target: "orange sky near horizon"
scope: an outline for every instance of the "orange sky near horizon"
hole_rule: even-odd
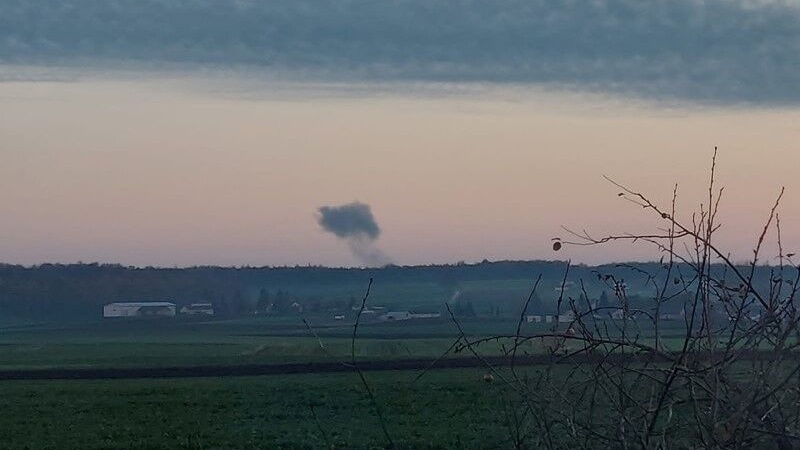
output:
[[[655,223],[638,208],[616,197],[617,189],[602,178],[605,174],[668,203],[674,182],[679,184],[681,212],[685,214],[703,200],[712,150],[719,145],[719,182],[726,186],[720,238],[737,258],[745,259],[781,186],[788,188],[781,211],[786,251],[800,242],[797,170],[800,166],[800,111],[791,109],[703,108],[525,89],[471,90],[432,96],[391,89],[350,93],[332,88],[287,87],[221,92],[196,80],[151,80],[0,83],[0,262],[23,263],[94,261],[138,265],[358,265],[345,245],[319,229],[314,216],[317,207],[359,201],[370,204],[383,232],[377,244],[399,264],[515,259],[567,259],[589,263],[659,258],[651,248],[626,245],[550,250],[552,236],[564,236],[559,226],[590,230],[596,234],[650,231]]]

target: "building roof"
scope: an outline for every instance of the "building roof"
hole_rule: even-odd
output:
[[[107,306],[135,307],[142,307],[146,306],[163,307],[173,307],[177,305],[175,303],[167,302],[114,302],[106,305]]]

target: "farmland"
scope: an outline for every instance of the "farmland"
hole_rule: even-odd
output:
[[[355,341],[351,340],[357,311],[347,301],[359,303],[365,287],[359,283],[283,287],[307,306],[306,311],[250,312],[209,317],[184,317],[153,319],[99,319],[97,312],[56,321],[34,316],[6,318],[0,325],[0,390],[0,439],[7,448],[48,449],[77,448],[217,449],[282,448],[382,448],[386,441],[377,418],[376,405],[382,410],[392,438],[404,449],[499,448],[509,447],[509,418],[500,413],[517,394],[500,376],[493,384],[482,380],[491,371],[483,362],[507,355],[509,339],[488,340],[476,348],[451,351],[462,333],[471,340],[515,334],[532,281],[520,278],[431,283],[414,281],[377,284],[366,305],[379,311],[441,311],[441,317],[387,322],[363,315]],[[661,348],[678,348],[685,330],[682,320],[661,323]],[[520,346],[518,357],[530,364],[550,351],[542,340],[533,340]],[[566,330],[568,324],[522,322],[519,331],[523,335]],[[549,280],[533,313],[554,309],[558,281]],[[627,325],[646,344],[654,333],[643,320]],[[374,404],[358,375],[348,365],[355,356],[375,396]],[[621,323],[610,319],[600,321],[612,338]],[[517,370],[533,375],[544,366],[530,365]],[[451,318],[445,303],[452,308],[468,306]],[[27,374],[51,373],[42,380]],[[397,372],[397,362],[412,362]],[[494,374],[509,373],[505,366]],[[597,287],[590,296],[600,296]]]
[[[279,319],[263,318],[200,322],[171,319],[98,322],[65,326],[45,325],[4,329],[0,335],[0,370],[62,368],[167,367],[180,366],[295,363],[310,362],[335,362],[351,359],[352,326],[348,324],[328,325],[308,328],[299,317]],[[371,360],[437,358],[449,348],[460,333],[454,323],[444,318],[390,323],[366,323],[360,327],[355,347],[357,360]],[[518,319],[490,317],[459,319],[459,324],[467,335],[473,338],[492,335],[509,335],[515,333]],[[477,350],[484,356],[501,356],[501,342],[492,341],[481,345]],[[523,323],[521,333],[528,334],[548,331],[553,325]],[[665,334],[667,343],[677,340],[680,335],[680,323],[675,323],[673,334]],[[533,343],[523,348],[526,352],[533,353],[543,351]],[[466,357],[464,353],[447,355],[451,357]]]
[[[175,449],[324,448],[327,440],[338,448],[376,448],[384,441],[370,402],[355,372],[333,374],[281,375],[263,377],[96,380],[3,381],[0,403],[0,439],[6,448],[51,449],[73,448],[90,449]],[[223,321],[144,320],[63,325],[41,325],[5,328],[0,338],[0,370],[60,368],[119,368],[246,364],[349,360],[351,325],[323,326],[312,332],[297,318],[251,318]],[[452,370],[432,370],[414,382],[420,371],[368,372],[367,377],[401,448],[483,448],[503,442],[507,433],[494,411],[499,407],[501,386],[482,382],[483,368]],[[356,342],[356,356],[360,361],[439,357],[452,343],[457,332],[453,324],[445,320],[364,325]],[[466,319],[462,326],[471,333],[510,332],[517,325],[512,319]],[[483,355],[500,354],[498,344],[481,346]]]
[[[4,448],[49,449],[263,449],[270,448],[313,449],[327,446],[324,435],[339,448],[362,449],[379,448],[383,440],[380,429],[356,376],[351,374],[287,376],[226,379],[5,382],[0,403],[0,437]],[[417,382],[412,382],[414,374],[402,372],[384,373],[370,379],[399,443],[405,448],[425,449],[444,448],[484,448],[504,441],[505,432],[501,418],[492,413],[500,405],[496,394],[500,387],[481,382],[479,370],[432,372]]]
[[[507,408],[515,397],[514,386],[502,381],[512,373],[506,368],[489,369],[478,364],[474,368],[364,372],[376,400],[373,404],[357,374],[352,371],[247,377],[183,377],[164,379],[29,380],[0,382],[0,438],[4,448],[53,449],[310,449],[320,448],[365,449],[384,448],[386,442],[374,406],[379,405],[391,437],[401,449],[468,449],[507,448],[513,445]],[[1,370],[60,368],[133,370],[139,368],[211,365],[240,366],[246,364],[349,360],[351,327],[345,325],[311,330],[291,319],[257,318],[206,322],[171,320],[122,321],[66,326],[41,325],[3,330]],[[409,321],[405,323],[373,323],[359,330],[367,337],[356,339],[356,358],[362,362],[439,357],[456,338],[455,325],[446,321]],[[460,324],[474,339],[492,333],[511,334],[518,323],[510,319],[484,317],[466,320]],[[534,376],[544,370],[554,370],[557,378],[574,372],[576,365],[569,364],[549,369],[534,365],[519,369],[518,377]],[[476,349],[484,357],[501,354],[501,343],[491,342]],[[524,324],[523,333],[544,332],[547,324]],[[543,349],[533,345],[522,348],[525,353],[543,353]],[[490,384],[483,380],[486,373],[494,373],[498,380]],[[449,355],[474,360],[469,354]]]
[[[7,331],[0,335],[0,368],[93,367],[138,367],[215,364],[240,364],[321,361],[335,361],[350,357],[350,327],[320,329],[316,337],[298,320],[294,327],[284,326],[271,330],[270,321],[256,320],[225,322],[211,322],[200,324],[166,320],[125,323],[101,323],[61,328],[47,327]],[[357,343],[357,358],[376,359],[436,357],[449,347],[456,333],[447,323],[424,324],[405,326],[365,326]]]

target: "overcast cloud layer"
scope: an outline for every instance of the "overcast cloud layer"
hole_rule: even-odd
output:
[[[346,81],[466,81],[539,84],[649,97],[720,103],[800,104],[800,1],[686,0],[642,1],[458,0],[272,0],[3,0],[0,4],[0,64],[87,65],[94,68],[119,64],[232,66],[258,71],[287,71],[310,79]]]

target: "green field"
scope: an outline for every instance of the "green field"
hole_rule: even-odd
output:
[[[234,320],[202,322],[174,320],[111,321],[67,326],[44,325],[3,329],[0,333],[0,369],[145,367],[156,367],[337,361],[350,360],[352,326],[347,324],[325,325],[309,330],[299,318],[254,318]],[[356,344],[356,357],[362,360],[435,358],[443,354],[460,334],[453,322],[442,320],[418,320],[392,323],[366,323],[360,327]],[[495,335],[511,335],[516,331],[517,321],[510,318],[479,317],[460,320],[460,325],[471,338]],[[502,342],[493,341],[481,345],[478,350],[483,356],[500,355]],[[525,334],[548,331],[552,325],[524,323],[521,332]],[[665,343],[678,345],[680,331],[667,329]],[[527,352],[537,352],[543,350],[532,344],[522,349]]]
[[[372,405],[355,373],[231,378],[144,380],[0,382],[0,449],[231,449],[326,448],[326,438],[338,448],[379,448],[384,442]],[[66,326],[42,325],[4,329],[0,335],[0,368],[5,370],[51,368],[116,368],[350,360],[350,325],[318,329],[319,340],[298,318],[276,319],[257,318],[214,322],[166,321],[116,321]],[[502,442],[504,433],[491,418],[496,399],[482,379],[482,369],[453,371],[432,371],[419,381],[411,383],[418,372],[378,372],[366,374],[392,426],[391,431],[403,448],[484,448],[491,443]],[[366,324],[360,331],[370,337],[357,339],[356,356],[360,359],[435,358],[448,348],[456,335],[451,323],[412,323],[400,324]],[[472,329],[487,331],[505,324],[472,323]],[[487,352],[499,352],[497,345],[485,347]]]
[[[17,449],[314,449],[327,447],[325,437],[341,449],[380,449],[385,441],[371,404],[355,374],[349,374],[282,376],[230,379],[4,382],[0,399],[0,440],[2,448]],[[496,412],[501,406],[500,385],[483,383],[480,370],[432,371],[417,382],[412,382],[414,373],[388,372],[367,375],[386,416],[391,434],[404,449],[483,449],[504,444],[508,435],[503,420]]]
[[[173,321],[112,322],[66,327],[47,326],[6,330],[0,333],[0,369],[107,367],[155,367],[230,364],[277,363],[319,361],[337,361],[350,358],[352,327],[346,326],[309,331],[301,322],[290,324],[259,319],[200,323]],[[356,347],[356,356],[361,359],[433,358],[442,354],[458,335],[453,325],[444,322],[409,324],[366,325],[361,328]],[[475,323],[464,327],[486,333],[493,331],[510,332],[516,324],[485,324]],[[498,346],[486,345],[486,351],[497,351]]]
[[[332,374],[280,375],[262,377],[85,381],[0,381],[0,449],[219,449],[328,448],[327,441],[339,449],[384,448],[385,442],[371,402],[355,372]],[[297,317],[268,318],[262,317],[220,321],[160,320],[109,321],[56,326],[47,324],[5,327],[0,333],[0,370],[59,368],[122,368],[254,364],[350,360],[352,325],[311,318],[312,331]],[[499,413],[507,402],[507,387],[498,382],[489,384],[481,380],[487,368],[431,370],[418,381],[412,381],[421,371],[365,373],[386,416],[392,438],[404,449],[476,449],[509,447],[508,419]],[[357,360],[388,360],[439,357],[458,337],[458,328],[449,320],[422,320],[391,323],[363,323],[356,344]],[[472,338],[515,332],[518,318],[485,316],[459,320],[463,330]],[[502,355],[502,343],[493,341],[477,348],[482,356]],[[545,332],[551,324],[523,324],[522,333]],[[525,345],[521,353],[543,352],[541,347]],[[472,357],[466,352],[448,357]]]

